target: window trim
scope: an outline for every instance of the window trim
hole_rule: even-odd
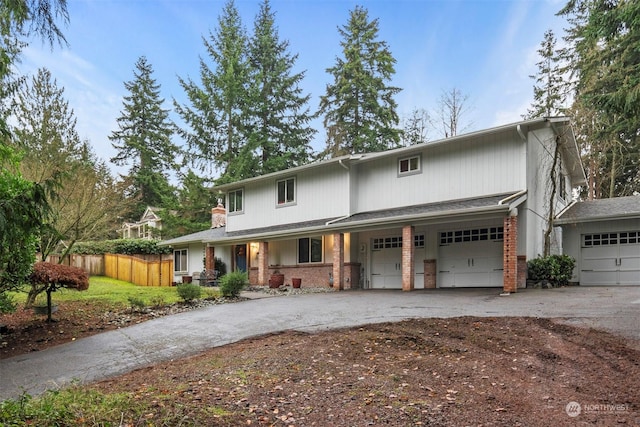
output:
[[[230,214],[235,215],[244,213],[244,187],[240,187],[242,188],[236,188],[238,189],[228,191],[227,196],[227,207],[228,205],[227,213]],[[234,193],[234,194],[239,192],[241,195],[241,201],[242,205],[241,209],[237,210],[231,210],[231,194]]]
[[[275,195],[276,207],[284,207],[294,205],[297,203],[296,195],[297,193],[297,178],[294,176],[289,176],[289,177],[277,180],[276,179],[275,191]],[[287,201],[287,185],[286,183],[291,180],[292,182],[293,192],[293,196],[291,201]],[[284,196],[285,200],[281,203],[279,201],[279,189],[280,183],[285,183],[285,189],[284,187],[285,192]]]
[[[174,249],[173,253],[174,257],[173,259],[174,263],[174,273],[185,273],[189,271],[188,269],[189,259],[188,248],[185,248],[181,249]],[[181,265],[180,267],[185,269],[177,270],[176,255],[179,253],[181,257],[183,252],[184,252],[185,264],[187,265],[183,266]]]
[[[421,154],[417,154],[415,155],[398,158],[397,165],[397,171],[398,177],[413,175],[422,173],[422,162],[421,158],[422,158]],[[417,165],[416,169],[411,169],[411,159],[417,159]],[[402,162],[407,161],[408,170],[402,172]]]
[[[324,240],[322,236],[308,236],[310,237],[297,238],[297,263],[306,265],[309,264],[322,264],[324,259]],[[300,256],[301,254],[300,249],[301,241],[304,240],[308,240],[308,251],[309,261],[301,261]],[[312,247],[313,249],[312,240],[320,240],[320,261],[313,261],[313,254]]]

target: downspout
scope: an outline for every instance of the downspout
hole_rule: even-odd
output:
[[[522,129],[521,124],[518,124],[516,128],[519,135],[524,142],[528,142],[527,141],[526,135],[525,135],[523,130]]]
[[[346,219],[348,219],[353,214],[347,214],[347,215],[330,220],[325,223],[325,227],[339,221]],[[343,163],[343,159],[339,159],[338,161],[339,165],[345,169],[345,170],[350,171],[350,170],[349,166],[348,166]]]

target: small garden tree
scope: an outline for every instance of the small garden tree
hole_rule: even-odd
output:
[[[43,292],[47,293],[47,321],[52,322],[51,311],[52,306],[51,299],[51,293],[61,288],[74,289],[80,291],[89,289],[89,278],[87,273],[81,268],[46,262],[36,262],[29,278],[31,286],[27,300],[26,306],[28,307],[32,305],[37,295]]]

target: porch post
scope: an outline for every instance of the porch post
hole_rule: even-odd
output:
[[[333,236],[333,287],[339,290],[344,290],[344,233],[335,233]]]
[[[518,269],[517,266],[518,262],[517,251],[517,236],[518,232],[517,225],[517,210],[504,218],[503,251],[503,292],[508,293],[517,292]]]
[[[214,270],[215,268],[215,247],[213,246],[207,246],[205,252],[205,269],[208,270]]]
[[[258,276],[257,281],[259,286],[263,286],[268,284],[268,280],[269,275],[268,268],[268,242],[259,242],[258,257]]]
[[[414,246],[414,227],[409,225],[403,227],[402,234],[402,291],[409,291],[414,290],[415,273],[414,256],[415,249]]]

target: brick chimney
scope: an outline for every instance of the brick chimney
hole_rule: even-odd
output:
[[[226,209],[222,204],[222,200],[218,198],[218,205],[212,209],[212,228],[217,228],[222,227],[226,225]]]

